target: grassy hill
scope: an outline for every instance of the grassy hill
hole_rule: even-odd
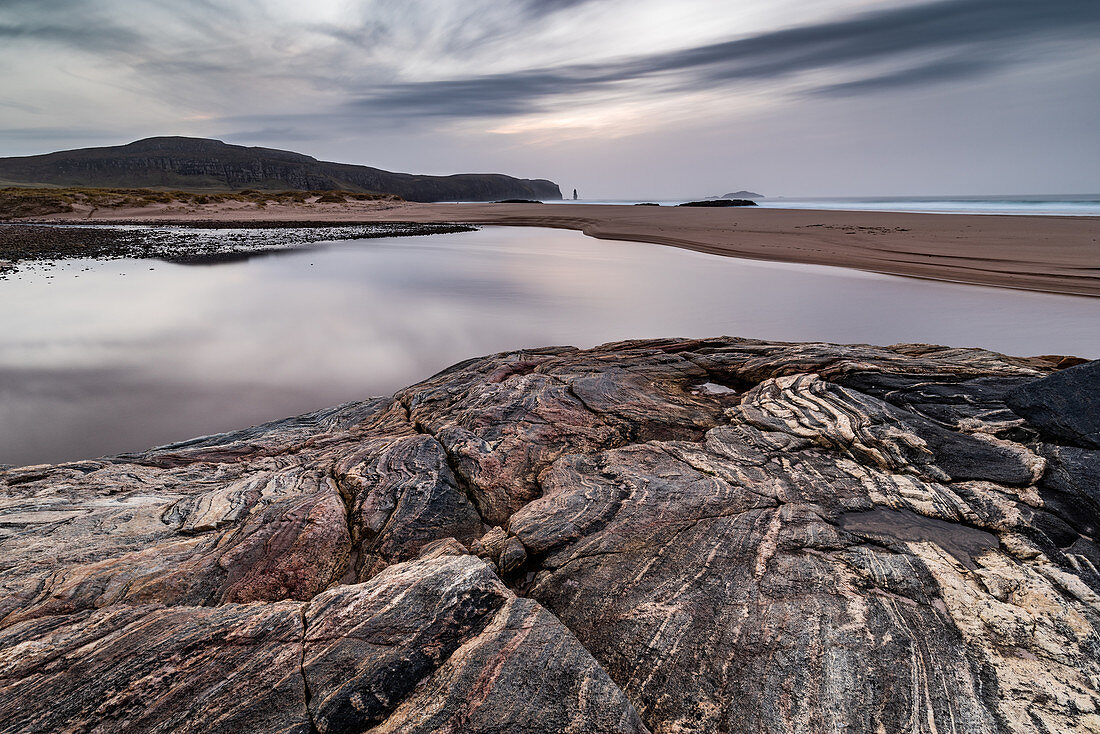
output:
[[[232,191],[244,189],[320,191],[339,190],[353,192],[394,194],[410,201],[487,201],[510,198],[561,199],[560,191],[556,183],[541,179],[520,179],[500,174],[463,174],[435,176],[391,172],[366,166],[328,162],[290,151],[233,145],[216,140],[184,137],[154,137],[119,146],[79,149],[34,156],[0,158],[0,183],[22,186],[40,185],[99,188],[147,188],[195,191]]]

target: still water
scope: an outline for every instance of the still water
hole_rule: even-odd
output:
[[[733,335],[769,339],[875,343],[920,342],[983,347],[1020,355],[1053,353],[1100,357],[1100,300],[915,280],[833,268],[743,261],[656,245],[595,240],[573,231],[500,227],[449,235],[345,241],[216,265],[179,265],[150,260],[72,261],[28,269],[0,283],[0,464],[54,462],[135,450],[197,435],[233,429],[372,395],[388,394],[467,357],[509,349],[552,344],[589,345],[637,337]]]

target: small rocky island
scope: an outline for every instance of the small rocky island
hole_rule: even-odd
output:
[[[721,199],[709,199],[698,201],[692,201],[679,204],[676,206],[685,207],[710,207],[714,208],[731,207],[739,207],[756,206],[756,202],[746,199],[735,199],[723,198]]]
[[[909,345],[886,347],[775,343],[719,338],[625,342],[591,349],[541,348],[468,360],[389,398],[375,398],[228,434],[206,437],[137,454],[0,472],[3,591],[0,607],[0,729],[4,732],[739,732],[1085,732],[1100,729],[1100,554],[1094,542],[1100,520],[1100,363],[1053,357],[1015,358],[981,350]]]

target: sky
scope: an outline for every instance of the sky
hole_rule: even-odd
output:
[[[71,148],[120,144],[155,135],[186,135],[293,150],[321,158],[416,173],[497,172],[556,180],[566,193],[576,186],[584,199],[681,198],[749,189],[770,196],[934,195],[1098,193],[1100,185],[1100,0],[359,0],[177,0],[0,0],[0,155],[29,155]]]

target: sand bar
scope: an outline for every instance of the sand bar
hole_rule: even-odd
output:
[[[448,222],[575,229],[596,238],[656,243],[732,257],[846,267],[882,273],[1083,296],[1100,296],[1100,218],[1084,217],[941,214],[735,208],[704,208],[563,204],[435,204],[352,202],[346,204],[192,207],[149,207],[129,210],[105,209],[40,218],[36,221],[225,222],[297,221],[310,222]]]

